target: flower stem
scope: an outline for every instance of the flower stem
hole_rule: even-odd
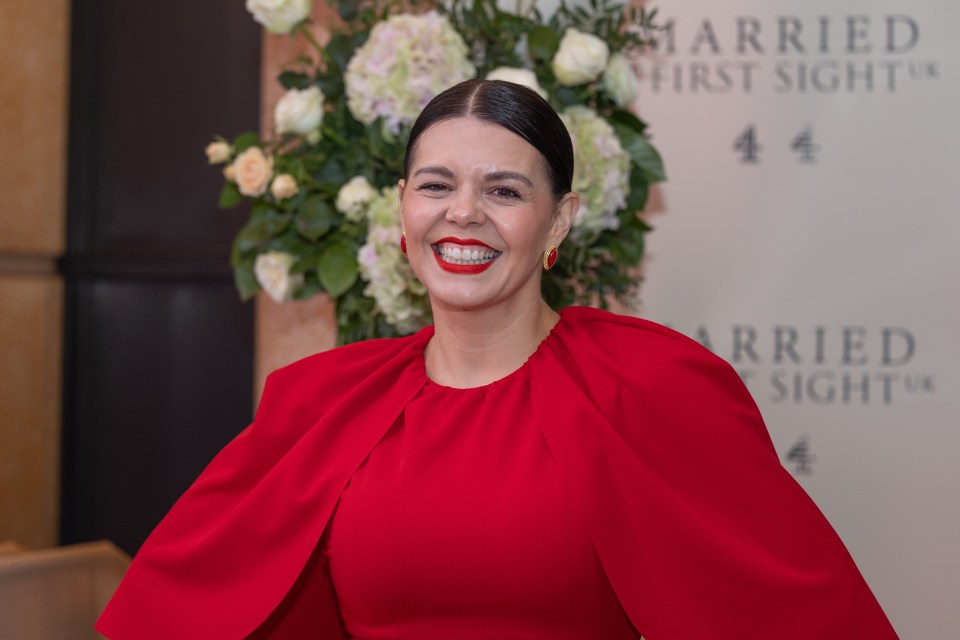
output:
[[[318,53],[323,60],[324,52],[324,48],[323,48],[309,29],[306,20],[298,25],[297,30],[302,34]]]
[[[331,129],[327,127],[323,127],[322,130],[324,135],[330,138],[342,146],[349,146],[349,143],[346,139],[339,135]]]

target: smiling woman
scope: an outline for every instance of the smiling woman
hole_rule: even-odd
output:
[[[559,316],[544,303],[540,291],[541,265],[546,265],[568,233],[579,205],[579,196],[571,190],[574,150],[568,133],[553,108],[532,91],[518,91],[513,83],[497,81],[467,81],[442,94],[424,109],[411,134],[404,165],[406,177],[400,181],[402,223],[411,267],[430,293],[437,334],[427,350],[427,370],[433,379],[459,388],[486,384],[520,367],[557,322]],[[459,336],[483,327],[493,339],[462,346]]]
[[[504,81],[469,81],[443,93],[427,106],[414,127],[399,188],[405,252],[429,294],[436,324],[410,337],[357,343],[299,361],[270,375],[255,422],[218,456],[147,541],[97,627],[110,638],[159,638],[569,639],[654,640],[830,638],[888,640],[897,637],[843,545],[817,508],[780,464],[756,407],[735,371],[697,343],[654,323],[577,306],[555,312],[543,302],[539,287],[578,210],[579,196],[571,191],[572,143],[560,119],[534,91]]]

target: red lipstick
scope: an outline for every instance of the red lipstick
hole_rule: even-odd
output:
[[[451,273],[462,274],[479,274],[486,270],[493,264],[497,257],[495,257],[487,262],[476,264],[458,264],[445,261],[440,255],[438,245],[447,243],[465,246],[479,246],[493,251],[492,247],[476,239],[464,239],[452,237],[447,237],[439,240],[433,244],[434,251],[434,255],[438,265],[444,270]]]
[[[438,240],[434,243],[435,245],[445,243],[450,243],[464,245],[471,245],[482,246],[491,249],[493,249],[481,241],[474,239],[463,239],[452,237],[446,237]]]

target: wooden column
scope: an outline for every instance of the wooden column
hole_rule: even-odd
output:
[[[55,262],[64,252],[65,226],[66,147],[68,112],[68,63],[70,4],[67,0],[5,0],[0,25],[0,56],[5,62],[0,78],[0,130],[5,138],[0,158],[0,376],[0,540],[14,540],[28,547],[43,548],[58,543],[61,368],[62,352],[62,279],[55,272]]]

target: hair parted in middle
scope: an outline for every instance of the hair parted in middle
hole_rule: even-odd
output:
[[[571,138],[563,122],[551,106],[533,90],[518,84],[497,80],[474,80],[465,81],[440,93],[427,104],[413,125],[406,150],[403,169],[404,179],[408,176],[418,139],[429,127],[441,121],[461,117],[472,117],[484,122],[501,126],[524,139],[540,153],[554,198],[558,200],[572,189],[574,158]]]

